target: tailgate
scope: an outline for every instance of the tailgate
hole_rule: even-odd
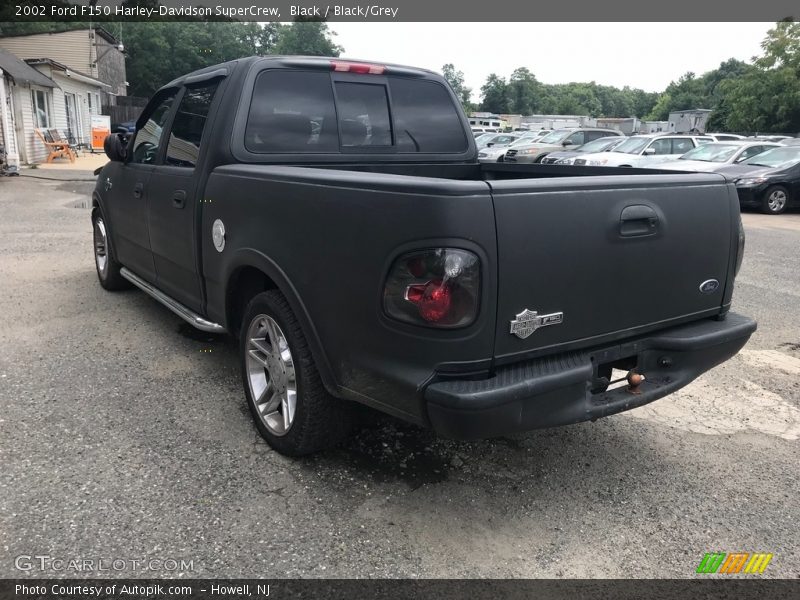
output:
[[[711,174],[693,175],[644,175],[491,181],[497,228],[499,287],[495,356],[500,359],[557,346],[573,348],[616,339],[679,321],[708,316],[720,311],[733,261],[738,219],[738,203],[721,176]]]

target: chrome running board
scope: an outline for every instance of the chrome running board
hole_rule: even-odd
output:
[[[221,325],[207,320],[172,298],[162,292],[124,267],[120,269],[120,274],[127,280],[169,309],[178,316],[196,328],[203,331],[220,334],[226,333],[226,329]]]

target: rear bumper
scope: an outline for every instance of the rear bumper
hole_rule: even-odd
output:
[[[472,381],[468,380],[442,381],[430,385],[424,392],[432,427],[441,435],[460,439],[475,439],[593,420],[644,405],[680,389],[703,373],[733,356],[742,348],[757,327],[752,319],[729,312],[724,320],[705,320],[668,329],[625,343],[547,357],[499,368],[491,379]],[[626,386],[594,394],[591,388],[597,376],[597,366],[629,357],[637,357],[636,371],[647,377],[635,395]]]

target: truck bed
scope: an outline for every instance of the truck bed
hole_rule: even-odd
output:
[[[229,165],[216,168],[208,180],[201,231],[208,231],[216,218],[223,218],[234,246],[255,248],[281,268],[295,287],[325,355],[338,357],[331,370],[346,389],[379,390],[408,414],[420,411],[404,387],[393,398],[383,369],[376,363],[374,380],[370,376],[371,356],[403,365],[402,381],[429,379],[432,363],[441,371],[484,370],[546,354],[588,348],[695,320],[717,316],[729,310],[731,296],[739,215],[735,192],[721,176],[710,174],[655,174],[651,171],[529,165],[390,165],[331,168],[266,165]],[[376,310],[391,260],[408,247],[460,246],[479,255],[483,274],[480,317],[467,329],[426,335],[415,328],[390,321]],[[224,319],[226,274],[234,268],[211,245],[204,245],[202,262],[208,293],[208,313],[215,321]],[[525,309],[542,315],[562,313],[560,324],[543,327],[523,339],[510,333],[511,322]],[[713,294],[702,293],[701,283],[717,280]]]

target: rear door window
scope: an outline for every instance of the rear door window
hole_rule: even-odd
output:
[[[673,141],[673,154],[683,154],[694,148],[694,144],[693,144],[691,139],[687,138],[674,138]]]
[[[585,142],[593,141],[600,138],[615,135],[615,133],[606,131],[585,131]]]

